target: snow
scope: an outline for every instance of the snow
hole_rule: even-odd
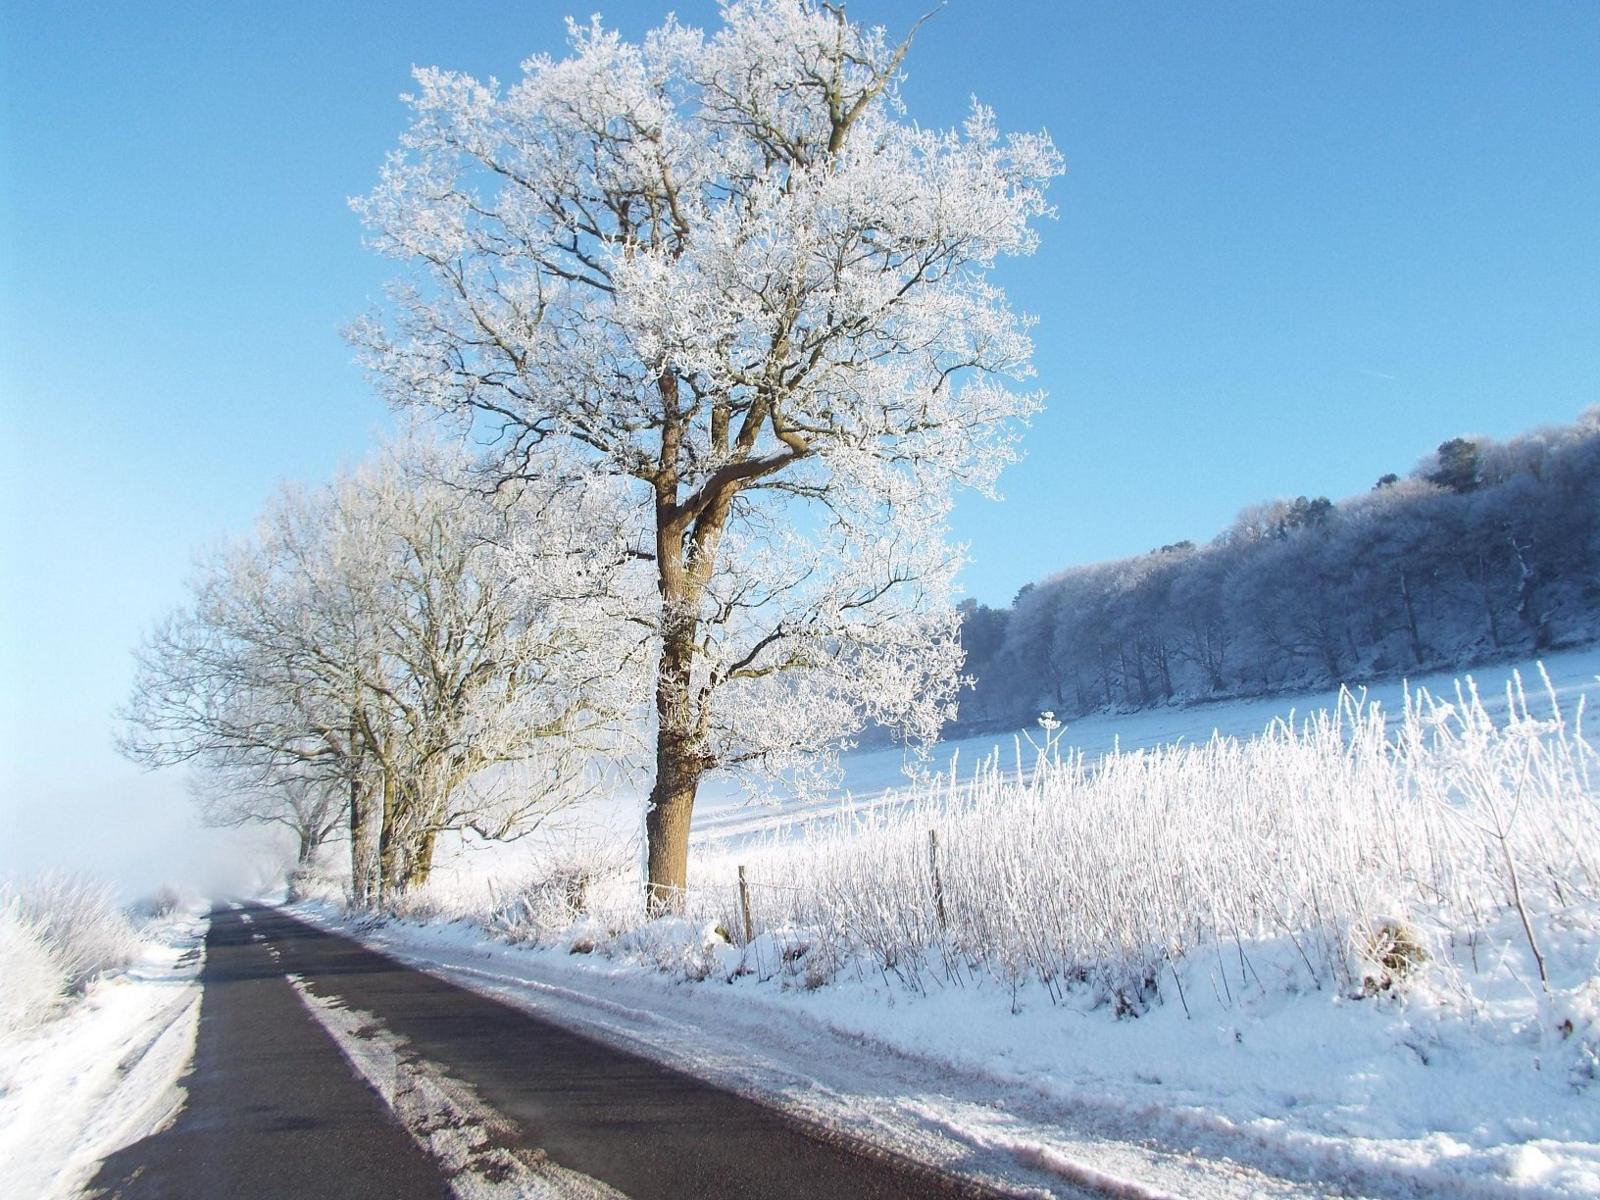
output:
[[[1198,977],[1188,984],[1192,1018],[1170,1003],[1136,1020],[1116,1020],[1104,1009],[1048,1004],[1039,988],[1023,992],[1016,1013],[989,988],[949,989],[918,995],[880,979],[779,987],[738,971],[745,953],[718,943],[719,970],[690,984],[631,959],[504,943],[469,924],[345,923],[327,907],[301,906],[302,915],[336,925],[417,966],[947,1168],[1072,1196],[1076,1186],[1122,1196],[1423,1195],[1474,1197],[1580,1197],[1600,1192],[1600,1106],[1568,1076],[1574,1041],[1543,1041],[1529,1020],[1535,1001],[1506,964],[1492,1002],[1467,1015],[1426,991],[1406,1001],[1357,1000],[1326,993],[1239,995],[1231,1008]],[[1593,929],[1553,940],[1549,954],[1567,975],[1596,970]],[[694,952],[701,933],[682,922],[658,922],[634,938],[658,937],[657,961]],[[1293,951],[1281,946],[1274,961],[1252,948],[1260,972],[1291,966]],[[1591,1020],[1596,986],[1591,980],[1575,1005]]]
[[[975,971],[952,979],[924,962],[920,985],[848,964],[817,975],[795,948],[795,930],[762,929],[748,946],[729,945],[707,921],[665,920],[615,931],[579,921],[561,933],[513,943],[477,922],[440,920],[451,905],[419,898],[414,919],[352,925],[332,906],[304,903],[298,910],[431,971],[948,1170],[1049,1195],[1230,1197],[1332,1195],[1554,1198],[1600,1195],[1600,914],[1588,896],[1537,914],[1551,990],[1543,993],[1511,909],[1487,917],[1481,938],[1440,947],[1431,969],[1395,992],[1363,997],[1344,988],[1310,986],[1296,945],[1258,932],[1233,958],[1180,957],[1171,982],[1137,1019],[1121,1019],[1089,989],[1066,987],[1054,998],[1034,979],[1009,988]],[[177,1080],[194,1049],[202,923],[190,915],[151,926],[136,964],[96,984],[62,1017],[0,1041],[0,1195],[72,1196],[105,1155],[155,1130],[182,1106]],[[901,769],[898,752],[873,751],[846,759],[850,793],[748,806],[713,796],[697,834],[702,859],[794,844],[829,832],[838,814],[910,803],[881,790]],[[305,998],[360,1071],[422,1126],[461,1142],[429,1150],[471,1162],[477,1130],[496,1119],[444,1071],[377,1037],[364,1046],[344,1025],[370,1030],[371,1018]],[[1292,711],[1304,717],[1331,697],[1296,697],[1098,718],[1070,728],[1067,741],[1098,757],[1113,749],[1203,741],[1213,731],[1247,734]],[[476,854],[440,866],[438,893],[480,891],[513,880],[519,857]],[[1552,688],[1568,709],[1597,692],[1600,650],[1547,659]],[[1478,673],[1486,705],[1504,716],[1506,667]],[[946,746],[966,764],[1007,743],[993,736]],[[1404,700],[1398,683],[1372,692],[1387,704]]]
[[[348,923],[327,906],[304,904],[295,909],[303,917],[354,936],[408,963],[660,1061],[793,1111],[809,1121],[876,1142],[892,1150],[977,1179],[1027,1188],[1026,1195],[1082,1195],[1060,1189],[1063,1172],[1035,1167],[1030,1155],[986,1142],[987,1132],[967,1129],[973,1114],[993,1122],[997,1106],[1015,1107],[1010,1083],[981,1075],[966,1077],[949,1063],[928,1062],[834,1021],[831,1013],[734,988],[683,989],[659,974],[628,968],[611,960],[507,946],[464,924]],[[1111,1178],[1164,1177],[1190,1197],[1307,1195],[1237,1165],[1193,1161],[1123,1143],[1128,1131],[1114,1133],[1055,1130],[1050,1152],[1066,1162],[1093,1155],[1101,1166],[1082,1168]],[[1042,1127],[1028,1119],[1017,1127],[1032,1134]]]
[[[205,921],[193,913],[160,919],[145,927],[136,960],[123,971],[92,983],[83,999],[58,1018],[32,1030],[0,1040],[0,1195],[50,1200],[77,1195],[101,1159],[151,1133],[169,1121],[181,1107],[183,1094],[176,1081],[191,1059],[197,1029]]]
[[[903,807],[917,780],[931,774],[970,780],[992,755],[1007,767],[1029,769],[1036,755],[1027,738],[1039,739],[1040,729],[978,734],[941,741],[924,758],[903,747],[881,747],[854,751],[841,756],[839,785],[826,790],[800,789],[783,780],[753,794],[728,776],[711,776],[702,783],[693,818],[691,870],[696,857],[803,835],[811,829]],[[638,832],[649,780],[641,769],[627,769],[611,780],[604,794],[566,812],[554,814],[533,834],[510,843],[486,842],[469,834],[442,836],[433,878],[450,892],[481,891],[486,882],[513,879],[560,852],[579,860],[617,855]],[[1215,734],[1247,738],[1280,720],[1301,719],[1336,707],[1340,691],[1330,689],[1193,705],[1162,706],[1128,713],[1103,712],[1068,723],[1060,746],[1064,754],[1081,750],[1091,763],[1109,752],[1202,743]],[[1600,645],[1529,659],[1510,660],[1463,674],[1440,673],[1417,678],[1377,681],[1351,690],[1398,712],[1409,689],[1450,695],[1458,678],[1475,680],[1490,715],[1504,715],[1506,686],[1519,674],[1533,685],[1543,667],[1561,704],[1570,708],[1582,700],[1600,704],[1600,649]]]
[[[543,1157],[517,1151],[517,1137],[504,1135],[506,1120],[481,1101],[472,1087],[416,1053],[373,1014],[351,1008],[334,998],[321,996],[299,976],[290,973],[288,978],[310,1014],[327,1032],[356,1072],[379,1094],[417,1144],[442,1167],[458,1200],[626,1200],[613,1189],[587,1176],[560,1167]]]
[[[914,932],[896,948],[913,956],[886,970],[841,941],[851,956],[812,966],[807,929],[767,919],[747,947],[728,945],[708,919],[621,923],[591,896],[593,916],[564,928],[504,913],[526,852],[466,855],[439,868],[431,894],[410,899],[410,919],[363,927],[360,936],[431,969],[937,1163],[1064,1194],[1223,1196],[1333,1194],[1570,1198],[1600,1194],[1600,912],[1585,851],[1558,806],[1593,798],[1580,747],[1564,780],[1527,802],[1513,840],[1525,864],[1561,865],[1541,881],[1535,919],[1550,978],[1546,994],[1487,841],[1461,823],[1460,795],[1430,808],[1446,840],[1395,847],[1397,872],[1380,878],[1410,888],[1403,915],[1427,942],[1427,968],[1389,990],[1369,964],[1374,986],[1364,996],[1359,955],[1330,974],[1320,965],[1345,957],[1337,938],[1317,950],[1265,927],[1246,928],[1238,944],[1215,931],[1160,963],[1162,978],[1135,1019],[1120,1019],[1102,991],[1086,984],[1042,985],[1036,974],[950,965],[948,947]],[[735,862],[776,864],[833,839],[816,870],[848,865],[850,837],[881,836],[885,823],[922,800],[880,789],[901,767],[898,753],[877,751],[846,760],[853,792],[750,806],[713,796],[696,831],[700,879]],[[1097,718],[1067,730],[1067,742],[1084,750],[1091,784],[1111,779],[1109,751],[1205,742],[1211,733],[1252,735],[1275,719],[1317,714],[1333,696],[1305,696]],[[1514,669],[1532,682],[1538,668],[1527,662],[1477,672],[1482,699],[1505,733],[1468,725],[1408,786],[1483,787],[1513,765],[1537,763],[1555,727],[1504,699]],[[1575,727],[1582,702],[1599,691],[1600,649],[1547,658],[1551,690]],[[1313,757],[1286,774],[1318,824],[1377,775],[1318,781]],[[1440,875],[1454,892],[1431,915],[1417,886],[1415,845],[1442,847],[1461,857]],[[1389,897],[1354,890],[1351,913],[1381,930]],[[871,849],[839,886],[899,868]],[[959,742],[958,770],[1008,741],[990,737]],[[1381,845],[1334,823],[1358,858]],[[1403,710],[1406,689],[1396,682],[1368,695]],[[865,921],[893,915],[892,894],[877,895]],[[1449,697],[1453,679],[1415,681]],[[807,878],[752,876],[806,887]]]
[[[67,988],[66,974],[50,953],[35,927],[22,916],[15,904],[0,904],[0,964],[4,964],[4,985],[0,989],[0,1036],[31,1028],[57,1008]]]

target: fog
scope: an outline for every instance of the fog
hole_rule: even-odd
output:
[[[189,800],[182,771],[146,774],[118,760],[109,749],[56,774],[56,783],[8,761],[0,794],[0,878],[26,878],[45,872],[82,872],[110,881],[129,902],[165,884],[204,898],[252,894],[272,885],[291,856],[287,838],[265,829],[210,829],[201,825]]]

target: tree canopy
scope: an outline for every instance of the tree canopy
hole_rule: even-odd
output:
[[[657,669],[646,696],[655,729],[655,778],[646,823],[652,900],[670,906],[686,882],[689,819],[701,776],[720,768],[759,773],[827,767],[830,752],[869,721],[928,739],[950,715],[959,658],[945,522],[955,488],[990,490],[1037,398],[1017,385],[1031,373],[1027,324],[987,276],[997,258],[1031,252],[1059,157],[1044,134],[1000,135],[992,112],[976,103],[962,130],[929,129],[905,119],[898,81],[909,46],[812,0],[737,0],[709,33],[669,20],[634,44],[598,23],[572,24],[567,58],[531,57],[509,87],[434,68],[417,71],[411,125],[359,209],[375,248],[408,266],[389,307],[352,329],[379,388],[396,406],[458,416],[489,442],[488,467],[502,481],[541,476],[550,450],[576,454],[595,472],[630,484],[639,563],[657,597],[639,619]]]

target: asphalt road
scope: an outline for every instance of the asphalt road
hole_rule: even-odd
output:
[[[214,911],[207,937],[199,1024],[193,1065],[181,1084],[188,1097],[174,1124],[104,1160],[86,1193],[133,1200],[317,1200],[336,1197],[354,1200],[442,1200],[452,1195],[436,1167],[398,1123],[383,1100],[354,1073],[329,1035],[311,1018],[277,962],[236,910]]]
[[[361,1081],[291,988],[285,973],[297,973],[314,993],[371,1014],[413,1051],[474,1089],[509,1125],[522,1147],[640,1200],[993,1197],[996,1193],[790,1117],[775,1109],[400,964],[347,938],[323,932],[269,907],[214,912],[208,937],[197,1047],[185,1107],[173,1125],[106,1160],[89,1190],[90,1196],[222,1200],[314,1200],[321,1197],[394,1200],[452,1195],[434,1162],[412,1141],[377,1094]]]

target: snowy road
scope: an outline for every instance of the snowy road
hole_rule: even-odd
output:
[[[109,1197],[382,1197],[499,1196],[756,1197],[982,1197],[1002,1194],[905,1160],[396,962],[345,938],[312,928],[274,909],[255,906],[216,912],[208,939],[199,1035],[186,1106],[174,1124],[107,1159],[88,1192]]]

